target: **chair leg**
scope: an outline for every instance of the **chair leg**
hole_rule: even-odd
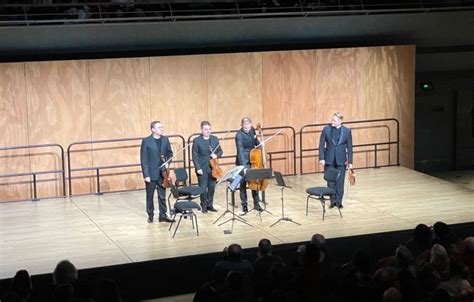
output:
[[[192,228],[194,229],[195,228],[194,217],[194,213],[191,209],[190,216],[192,223]]]
[[[192,218],[193,216],[195,220],[196,228],[197,236],[199,236],[198,223],[197,219],[197,215],[193,212],[192,213]]]
[[[343,218],[340,208],[338,206],[338,210],[341,218]]]
[[[179,219],[173,235],[173,239],[175,237],[177,230],[178,229],[183,216],[184,215],[180,215],[180,218]]]
[[[172,210],[170,202],[171,194],[171,192],[168,196],[167,200],[168,206],[168,208],[171,216],[171,214]]]
[[[170,222],[169,231],[171,230],[172,226],[174,223],[174,221],[176,217],[176,211],[171,218],[172,220],[171,224]]]
[[[322,219],[324,222],[325,216],[325,201],[324,196],[320,196],[320,201],[322,208]]]
[[[307,196],[306,205],[306,216],[308,216],[308,207],[310,195]]]

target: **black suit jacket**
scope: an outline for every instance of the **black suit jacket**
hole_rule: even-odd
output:
[[[320,160],[325,160],[326,164],[332,164],[335,160],[337,165],[353,164],[353,154],[352,137],[351,130],[345,126],[341,126],[341,133],[338,141],[334,142],[332,138],[332,125],[328,125],[323,128],[320,139],[319,148],[319,156]]]
[[[250,167],[249,158],[250,151],[258,145],[261,144],[260,143],[256,135],[256,130],[252,127],[248,133],[245,133],[242,128],[236,133],[235,140],[237,153],[236,160],[236,165],[243,165],[248,168]]]
[[[212,135],[209,138],[209,140],[204,139],[203,135],[199,135],[199,136],[193,139],[192,154],[192,158],[195,168],[196,172],[201,169],[203,173],[207,173],[211,172],[210,163],[210,158],[211,152],[209,146],[211,146],[212,151],[219,145],[214,153],[219,157],[222,157],[223,153],[221,146],[219,144],[219,140],[216,136]]]
[[[158,150],[154,137],[151,135],[142,140],[140,152],[140,159],[143,177],[150,177],[151,180],[161,180],[161,174],[159,168],[163,163],[161,156],[163,154],[165,161],[173,156],[173,153],[168,137],[164,136],[161,136],[161,150]]]

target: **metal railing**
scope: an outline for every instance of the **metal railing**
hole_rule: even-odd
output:
[[[33,184],[33,187],[31,195],[31,200],[35,201],[39,200],[37,193],[37,175],[54,174],[60,173],[61,175],[63,193],[62,196],[67,197],[66,190],[65,168],[64,159],[64,148],[59,144],[41,144],[37,145],[30,145],[7,147],[1,147],[0,151],[19,150],[25,149],[26,150],[53,147],[60,149],[60,163],[61,169],[48,170],[42,171],[37,171],[16,173],[0,174],[0,178],[13,178],[25,176],[32,176],[32,179],[28,182]],[[26,156],[30,157],[29,152]]]
[[[96,190],[95,194],[99,195],[105,193],[118,192],[114,191],[102,192],[100,185],[100,170],[106,170],[122,168],[139,167],[141,163],[134,163],[98,166],[75,168],[73,168],[71,164],[71,153],[76,152],[90,152],[95,151],[92,147],[92,145],[90,149],[82,150],[73,150],[73,146],[83,145],[106,144],[121,142],[126,142],[141,141],[144,137],[139,137],[135,138],[114,139],[104,140],[84,141],[78,142],[74,142],[69,145],[67,149],[68,169],[69,191],[69,195],[73,197],[72,184],[73,181],[72,174],[74,172],[95,171],[96,185]],[[185,140],[183,136],[179,135],[167,135],[167,137],[171,139],[175,138],[179,139],[181,144],[184,149],[185,145]],[[183,160],[174,160],[173,163],[182,163],[186,169],[186,152],[183,152]],[[141,171],[131,171],[129,172],[123,172],[126,174],[141,173]],[[126,146],[129,147],[140,147],[139,143],[138,145]]]
[[[291,159],[293,168],[291,173],[284,173],[284,175],[296,175],[296,154],[297,156],[296,147],[296,132],[294,128],[290,126],[275,126],[273,127],[262,127],[262,131],[267,131],[267,133],[265,133],[265,137],[269,137],[277,132],[268,133],[268,131],[276,130],[285,129],[289,130],[291,133],[290,137],[292,145],[291,149],[283,150],[267,151],[269,158],[269,165],[272,169],[272,163],[275,159],[274,156],[280,154],[287,154],[291,153]],[[191,176],[194,165],[192,161],[192,146],[188,146],[188,174]],[[227,137],[226,140],[235,140],[235,135],[240,129],[233,129],[229,131],[234,134],[232,137]],[[196,137],[201,133],[192,133],[188,138],[188,145]],[[236,157],[236,152],[232,154],[223,156],[221,159],[228,159]],[[213,131],[213,135],[225,134],[230,130],[226,130],[224,131]],[[232,163],[223,163],[222,166],[234,164]],[[192,179],[189,176],[190,184]],[[283,133],[279,135],[284,135]]]
[[[359,127],[351,127],[353,131],[383,128],[387,130],[387,140],[383,141],[352,145],[356,149],[365,149],[357,152],[374,152],[374,165],[368,165],[364,168],[391,166],[399,165],[400,149],[400,136],[399,121],[394,118],[382,119],[362,120],[345,122],[346,125],[359,125]],[[140,167],[140,163],[131,163],[78,167],[72,167],[72,155],[77,152],[91,152],[103,150],[109,148],[118,148],[114,146],[107,146],[108,144],[124,142],[140,142],[142,137],[130,138],[73,142],[67,147],[67,172],[69,195],[73,197],[73,174],[86,171],[95,171],[96,189],[95,194],[100,194],[117,191],[102,192],[100,180],[102,170],[110,170],[122,168]],[[272,127],[262,128],[267,138],[282,129],[287,131],[280,134],[289,138],[290,147],[286,149],[287,143],[283,149],[268,151],[269,163],[271,168],[276,160],[291,160],[290,172],[284,175],[296,175],[297,171],[296,132],[292,126],[277,126]],[[10,178],[26,176],[32,176],[31,182],[33,186],[32,193],[32,200],[38,200],[37,189],[37,175],[61,173],[62,177],[62,196],[67,196],[66,187],[66,178],[64,148],[58,144],[35,145],[8,147],[1,147],[0,151],[54,147],[59,148],[61,160],[61,169],[6,174],[0,175],[0,178]],[[304,148],[304,138],[308,135],[321,131],[321,127],[326,126],[326,123],[304,125],[299,132],[299,155],[300,175],[314,173],[318,171],[304,172],[304,161],[308,152],[317,152],[319,148]],[[189,171],[189,183],[193,182],[191,178],[193,165],[191,145],[187,147],[187,152],[183,152],[181,160],[173,160]],[[169,135],[168,138],[173,139],[184,148],[186,144],[185,138],[180,135]],[[380,165],[378,161],[378,153],[388,151],[388,163]],[[396,123],[396,139],[392,139],[390,123]],[[396,163],[392,163],[392,145],[396,145]],[[194,133],[187,138],[188,144],[200,133]],[[232,129],[233,136],[225,140],[235,139],[235,135],[240,129]],[[223,155],[223,159],[235,158],[236,154]],[[104,149],[94,149],[92,145],[106,145]],[[89,144],[89,148],[77,150],[73,148]],[[142,173],[141,171],[126,171],[122,174]],[[224,134],[228,131],[216,131],[212,134]],[[139,144],[119,147],[139,147]],[[220,165],[230,165],[234,162],[227,162]],[[275,158],[283,153],[286,157]],[[316,158],[318,154],[309,156]],[[388,148],[381,148],[381,146],[388,146]],[[87,177],[95,177],[91,175]]]
[[[350,124],[365,124],[387,122],[396,122],[396,140],[392,141],[390,129],[389,125],[376,125],[357,128],[352,130],[365,129],[386,128],[388,135],[388,141],[352,145],[354,149],[361,148],[373,147],[373,150],[363,150],[359,152],[374,152],[374,165],[363,167],[366,168],[375,168],[387,166],[398,166],[399,164],[400,143],[399,122],[396,118],[388,118],[384,119],[377,119],[353,121],[344,122],[345,125]],[[314,152],[319,151],[319,147],[313,148],[303,148],[303,137],[309,133],[314,133],[317,128],[327,126],[329,123],[321,123],[317,124],[310,124],[302,126],[299,133],[300,147],[299,161],[300,163],[300,175],[306,174],[317,173],[317,171],[308,172],[304,172],[304,166],[303,161],[305,157],[304,154],[310,152]],[[377,156],[379,151],[387,151],[387,149],[380,149],[379,146],[389,146],[388,151],[388,164],[384,165],[379,165]],[[391,164],[391,145],[396,145],[396,164]],[[319,144],[319,139],[315,141],[318,146]],[[311,127],[312,131],[308,131]],[[314,155],[316,158],[318,155]]]
[[[305,17],[335,15],[361,15],[395,13],[404,13],[470,10],[474,9],[474,4],[463,1],[452,1],[446,2],[417,0],[392,2],[382,1],[366,1],[362,0],[347,2],[340,0],[334,3],[329,3],[325,1],[304,1],[300,0],[290,1],[282,1],[278,5],[274,3],[264,4],[257,1],[237,0],[215,0],[211,1],[201,0],[187,1],[151,1],[143,2],[137,1],[116,3],[100,1],[86,1],[79,3],[29,4],[22,3],[16,4],[0,4],[0,26],[30,26],[52,24],[70,25],[77,24],[98,24],[124,22],[172,22],[194,20],[212,20],[279,17]]]

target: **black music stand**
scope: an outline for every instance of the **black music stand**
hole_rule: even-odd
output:
[[[224,181],[228,182],[226,189],[226,209],[223,214],[222,214],[215,220],[213,224],[215,224],[228,213],[232,213],[232,217],[225,221],[217,225],[220,226],[229,222],[232,221],[232,227],[230,233],[233,231],[234,221],[238,221],[243,223],[249,226],[253,226],[244,219],[235,214],[235,192],[238,188],[241,180],[243,177],[239,175],[243,168],[243,166],[239,166],[229,171],[219,180],[218,185]],[[229,210],[228,194],[230,190],[231,194],[232,210]]]
[[[246,170],[245,179],[247,182],[250,181],[261,181],[267,179],[272,179],[273,177],[273,170],[270,168],[266,168],[262,169],[250,169]],[[274,215],[272,213],[267,210],[266,211],[265,193],[266,192],[262,191],[262,201],[264,205],[262,211],[258,211],[259,215],[262,213],[260,212],[266,212],[272,215]],[[243,213],[241,216],[245,215],[255,210],[255,208],[250,209],[247,213]],[[260,215],[260,220],[261,220],[261,216]]]
[[[282,221],[288,221],[298,225],[302,225],[288,217],[285,217],[284,212],[284,189],[287,188],[292,188],[286,184],[284,179],[281,173],[275,171],[274,174],[276,182],[276,185],[280,187],[281,189],[281,203],[282,217],[280,218],[271,225],[269,226],[272,227]]]

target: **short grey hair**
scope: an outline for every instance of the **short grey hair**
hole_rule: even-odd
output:
[[[338,112],[337,112],[333,114],[335,115],[334,116],[338,118],[339,120],[343,120],[343,118],[344,118],[342,113]]]

